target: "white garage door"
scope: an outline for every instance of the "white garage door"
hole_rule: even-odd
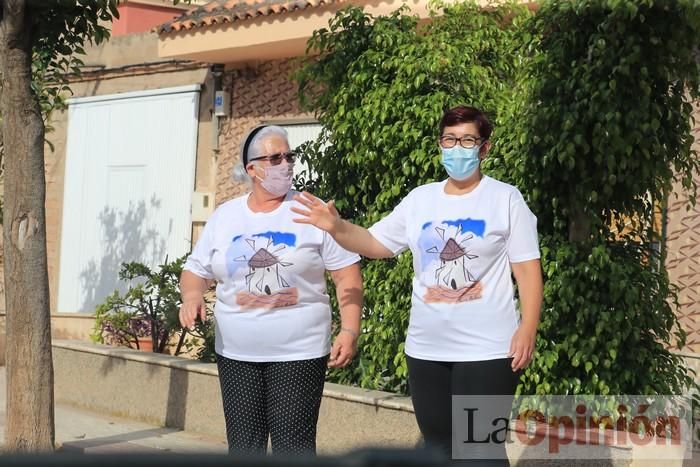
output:
[[[191,195],[193,190],[197,132],[199,85],[69,100],[69,125],[68,129],[58,299],[58,312],[93,312],[96,305],[116,289],[123,290],[125,286],[117,279],[121,263],[136,260],[154,266],[162,263],[167,255],[171,260],[189,251],[191,236]]]

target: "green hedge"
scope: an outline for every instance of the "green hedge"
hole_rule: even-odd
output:
[[[322,198],[334,199],[342,215],[361,225],[369,226],[390,212],[412,188],[444,177],[437,144],[439,120],[445,108],[468,102],[485,109],[498,124],[504,108],[511,105],[511,96],[521,59],[518,49],[523,40],[519,26],[527,16],[527,9],[509,4],[484,11],[473,3],[448,7],[427,26],[419,26],[417,19],[400,10],[389,16],[372,18],[357,8],[344,9],[335,16],[328,29],[316,31],[309,43],[309,53],[314,54],[298,75],[303,103],[316,112],[325,129],[318,141],[306,148],[305,158],[318,176],[306,182],[306,187]],[[332,380],[367,387],[406,392],[406,364],[402,349],[408,323],[412,270],[410,252],[395,260],[363,262],[365,288],[364,333],[360,341],[360,354],[351,368],[332,372]]]
[[[534,15],[520,5],[508,4],[482,9],[473,2],[439,8],[431,23],[422,25],[404,9],[376,19],[353,7],[339,11],[327,29],[316,31],[310,41],[306,61],[297,76],[302,104],[315,112],[325,129],[318,140],[306,148],[305,157],[316,174],[300,184],[326,199],[334,199],[343,216],[367,227],[385,215],[415,186],[446,177],[438,160],[437,124],[445,108],[465,103],[485,109],[496,125],[493,151],[484,166],[485,172],[519,187],[538,218],[545,280],[545,301],[536,357],[522,379],[520,389],[524,393],[677,394],[692,385],[692,376],[670,349],[684,345],[684,335],[675,316],[676,294],[663,267],[664,256],[650,247],[660,240],[653,230],[653,205],[667,197],[675,173],[694,196],[692,177],[699,167],[697,155],[691,151],[690,100],[698,96],[698,68],[694,53],[700,33],[700,12],[696,1],[573,0],[544,2]],[[406,368],[402,351],[410,308],[411,268],[410,253],[393,260],[364,262],[366,302],[360,353],[352,367],[332,372],[332,380],[360,386],[406,392]]]
[[[679,357],[670,351],[683,346],[686,337],[676,317],[677,295],[664,268],[664,251],[653,247],[664,241],[655,230],[654,207],[668,196],[675,173],[694,198],[693,176],[700,166],[692,147],[690,100],[698,97],[700,86],[696,50],[700,29],[698,2],[672,1],[579,0],[545,2],[526,27],[530,40],[522,45],[527,64],[520,75],[509,129],[500,146],[504,173],[521,188],[538,218],[546,281],[544,311],[536,360],[522,378],[523,393],[654,394],[679,394],[693,385],[693,378]]]

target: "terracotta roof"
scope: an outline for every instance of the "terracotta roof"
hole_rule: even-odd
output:
[[[158,34],[162,34],[174,31],[188,30],[255,18],[261,16],[273,15],[311,8],[316,8],[321,6],[339,2],[343,0],[293,0],[289,1],[271,0],[214,0],[202,6],[195,8],[175,19],[159,26],[155,29]]]

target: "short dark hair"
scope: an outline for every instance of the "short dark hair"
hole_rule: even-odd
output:
[[[474,123],[478,129],[480,137],[485,140],[489,139],[493,130],[493,126],[484,112],[474,107],[466,106],[457,106],[446,111],[441,119],[439,128],[441,137],[445,127],[458,125],[464,123]]]

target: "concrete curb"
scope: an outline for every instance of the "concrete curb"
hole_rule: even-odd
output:
[[[115,347],[105,345],[73,340],[53,340],[52,345],[55,348],[106,356],[112,358],[144,363],[151,365],[155,365],[218,377],[218,371],[215,363],[204,363],[179,357],[174,357],[169,355],[150,352],[144,352],[132,349]],[[323,393],[324,397],[342,400],[413,413],[414,411],[410,397],[397,395],[392,393],[330,383],[326,383]]]
[[[172,356],[79,341],[55,340],[53,344],[55,379],[55,397],[57,403],[158,426],[172,428],[225,440],[225,430],[218,376],[216,365]],[[404,448],[416,446],[420,438],[410,398],[389,393],[326,383],[318,422],[318,444],[320,453],[334,454],[349,451],[359,446]]]

